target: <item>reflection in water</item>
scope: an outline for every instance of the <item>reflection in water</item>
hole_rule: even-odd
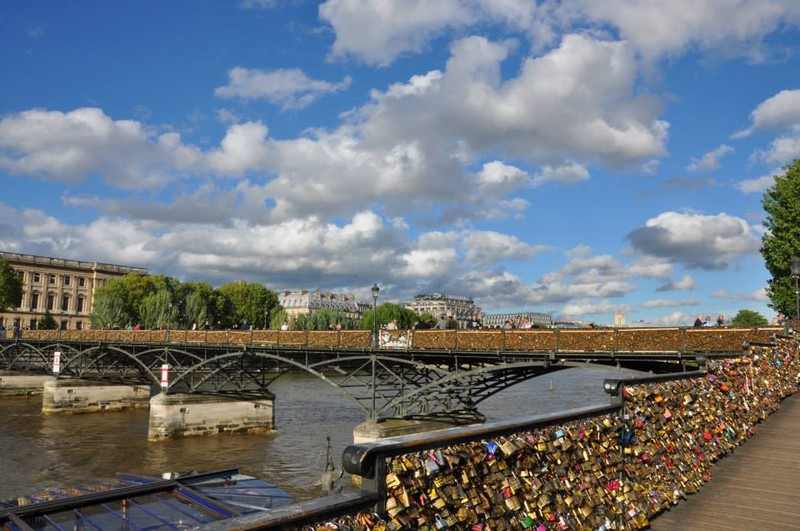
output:
[[[263,435],[229,435],[171,440],[155,443],[147,442],[148,410],[138,410],[78,415],[40,415],[41,398],[3,398],[0,403],[0,500],[49,487],[75,485],[112,478],[117,471],[156,476],[169,471],[207,471],[238,467],[241,472],[265,479],[287,490],[299,501],[317,497],[320,491],[316,485],[325,466],[326,437],[330,435],[334,456],[340,456],[345,446],[352,443],[352,429],[365,419],[360,409],[327,384],[304,374],[296,373],[280,378],[270,388],[275,393],[276,431]],[[602,390],[602,379],[618,372],[589,368],[561,371],[522,383],[487,400],[478,407],[491,421],[544,413],[607,402]]]

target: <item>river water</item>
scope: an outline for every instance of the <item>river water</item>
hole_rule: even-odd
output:
[[[147,442],[148,410],[138,410],[77,415],[41,415],[41,397],[0,398],[0,500],[31,493],[44,488],[85,484],[114,478],[117,471],[159,477],[163,472],[208,471],[238,467],[241,473],[256,476],[276,484],[294,496],[297,502],[320,496],[317,483],[326,464],[326,437],[330,436],[334,463],[340,468],[342,450],[352,442],[352,429],[364,419],[363,413],[334,388],[311,376],[294,372],[279,379],[269,387],[275,395],[276,430],[266,435],[230,435]],[[521,383],[498,394],[478,406],[490,421],[561,411],[570,408],[609,403],[602,389],[602,380],[620,374],[610,369],[582,368],[560,371]],[[346,488],[350,482],[345,478],[338,482]]]

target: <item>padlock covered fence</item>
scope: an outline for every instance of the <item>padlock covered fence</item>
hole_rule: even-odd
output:
[[[580,408],[559,414],[460,428],[347,447],[343,456],[343,466],[350,473],[364,477],[363,504],[373,495],[377,501],[373,507],[334,516],[329,512],[312,524],[313,516],[304,511],[304,519],[271,524],[266,515],[254,529],[372,530],[452,529],[476,531],[529,529],[538,530],[585,530],[640,529],[648,526],[651,519],[699,490],[712,476],[714,464],[757,432],[758,424],[779,408],[783,398],[796,392],[800,366],[796,341],[779,337],[773,345],[751,345],[746,355],[708,359],[705,368],[699,371],[605,381],[605,388],[611,397],[609,406]],[[337,495],[317,501],[335,503]]]
[[[786,330],[781,327],[757,327],[753,328],[719,327],[688,328],[684,327],[653,328],[566,329],[520,330],[487,329],[478,331],[464,330],[381,330],[378,348],[396,350],[481,351],[516,352],[552,352],[563,353],[592,351],[597,352],[638,353],[711,352],[722,353],[740,351],[742,343],[769,342],[777,334],[783,334]],[[367,330],[311,331],[252,330],[248,331],[132,330],[25,330],[19,339],[112,343],[214,345],[230,345],[296,349],[361,350],[371,349],[371,332]],[[12,339],[12,331],[0,331],[0,338]]]

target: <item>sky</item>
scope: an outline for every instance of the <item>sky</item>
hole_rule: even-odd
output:
[[[351,293],[368,302],[372,283],[380,285],[380,301],[405,302],[417,294],[437,292],[470,297],[487,313],[535,311],[609,325],[620,310],[629,324],[691,325],[698,314],[731,317],[744,308],[774,317],[764,290],[769,276],[759,251],[765,215],[760,199],[784,166],[800,156],[800,3],[795,0],[571,0],[294,0],[65,2],[0,0],[0,250],[145,267],[154,273],[219,285],[236,280],[259,282],[273,290],[304,289]]]

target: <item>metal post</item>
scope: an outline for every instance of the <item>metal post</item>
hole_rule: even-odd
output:
[[[800,287],[798,284],[800,277],[800,257],[794,256],[789,259],[790,265],[790,272],[793,277],[795,281],[796,310],[795,315],[795,320],[800,320]]]
[[[378,346],[377,314],[376,307],[377,309],[377,300],[380,289],[376,282],[371,289],[372,294],[373,298],[373,318],[372,327],[371,348],[377,348]]]
[[[372,420],[376,420],[376,384],[377,380],[376,375],[376,357],[373,353],[371,357],[372,375],[372,380],[371,384],[372,390],[372,401],[370,413],[370,417]]]

